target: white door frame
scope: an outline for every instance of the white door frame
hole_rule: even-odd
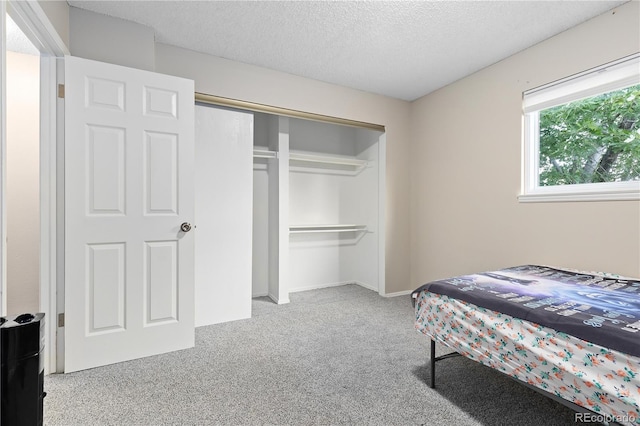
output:
[[[388,295],[386,284],[386,155],[387,151],[386,144],[386,131],[379,136],[378,143],[378,286],[377,290],[379,295],[384,296]]]
[[[56,359],[57,347],[56,343],[57,283],[56,275],[57,271],[57,199],[60,194],[57,186],[58,161],[57,148],[64,130],[57,122],[57,95],[56,90],[58,78],[56,60],[70,53],[39,4],[35,2],[10,0],[1,4],[0,11],[2,15],[1,77],[2,83],[1,95],[2,115],[1,120],[2,184],[0,200],[0,236],[2,243],[0,244],[2,300],[0,312],[3,316],[6,312],[6,212],[5,208],[6,138],[5,130],[6,116],[6,60],[5,13],[9,13],[41,54],[40,76],[41,80],[40,95],[40,225],[41,229],[40,246],[40,310],[48,315],[45,324],[45,374],[56,372]]]
[[[0,315],[4,316],[7,310],[6,283],[6,207],[5,203],[6,185],[6,5],[3,0],[0,4],[0,11],[1,15],[0,22],[0,105],[0,180],[1,184],[0,191],[0,300]]]

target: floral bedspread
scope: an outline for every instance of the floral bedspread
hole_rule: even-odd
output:
[[[416,330],[447,345],[462,355],[600,414],[607,420],[630,425],[640,425],[640,358],[602,347],[555,330],[442,295],[421,291],[416,298]]]

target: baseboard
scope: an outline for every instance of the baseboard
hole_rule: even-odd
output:
[[[353,284],[356,284],[362,287],[375,292],[378,293],[378,289],[366,283],[357,281],[354,281]]]
[[[252,294],[252,299],[260,297],[267,297],[277,304],[284,304],[289,303],[289,299],[278,300],[278,298],[271,294],[267,293],[255,293],[257,294]]]
[[[290,289],[290,293],[326,288],[334,287],[351,284],[355,284],[367,289],[378,293],[378,289],[363,282],[355,281],[344,281],[346,282],[341,282],[321,284],[308,287],[299,287]],[[264,297],[268,297],[278,304],[282,304],[289,303],[289,299],[280,301],[273,295],[267,293],[253,294],[251,298]],[[394,297],[410,295],[414,290],[407,290],[384,294],[380,294],[381,296],[390,298]]]
[[[267,298],[268,297],[275,303],[279,305],[281,304],[285,304],[290,303],[290,301],[288,297],[279,299],[275,296],[271,294],[267,294]]]
[[[327,283],[319,284],[306,287],[299,287],[290,289],[289,292],[292,293],[318,289],[334,287],[341,286],[349,284],[359,284],[353,281],[344,281],[346,282]]]
[[[346,281],[342,282],[330,283],[325,283],[311,286],[307,287],[299,287],[290,289],[290,293],[327,288],[340,286],[353,284],[358,285],[364,288],[378,293],[378,289],[370,285],[363,282],[355,281]]]
[[[393,297],[410,295],[413,291],[411,290],[405,290],[407,291],[403,291],[397,292],[384,294],[381,296],[386,297]]]

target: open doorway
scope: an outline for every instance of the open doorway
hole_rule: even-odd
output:
[[[6,39],[7,43],[6,62],[6,193],[6,264],[7,278],[6,314],[15,315],[27,312],[34,313],[40,311],[40,202],[39,198],[40,164],[40,53],[7,13],[6,18]]]
[[[0,26],[5,34],[0,43],[1,98],[0,167],[2,174],[0,193],[0,284],[1,295],[0,312],[3,316],[26,312],[43,312],[48,317],[45,321],[45,374],[57,371],[57,341],[61,333],[57,333],[58,296],[57,283],[62,281],[58,274],[56,253],[64,248],[57,236],[58,212],[59,183],[58,148],[56,141],[63,137],[63,127],[57,123],[62,120],[57,110],[61,102],[57,97],[57,85],[64,75],[58,73],[59,59],[69,54],[68,48],[56,32],[39,3],[10,0],[0,2]],[[15,58],[21,58],[23,68],[17,67]]]

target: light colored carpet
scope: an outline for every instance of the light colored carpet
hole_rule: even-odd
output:
[[[409,296],[385,298],[356,285],[337,287],[291,294],[291,304],[278,306],[263,298],[254,299],[252,319],[197,328],[195,348],[65,375],[47,376],[45,383],[45,425],[435,425],[574,425],[572,411],[487,368],[461,357],[438,362],[436,389],[429,389],[429,340],[414,330],[413,313]]]

